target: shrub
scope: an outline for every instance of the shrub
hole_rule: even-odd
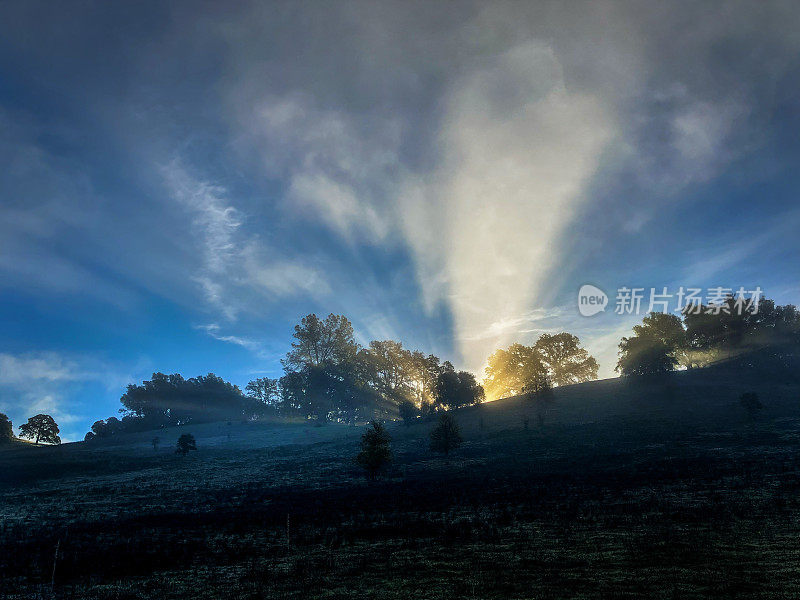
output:
[[[384,426],[379,421],[372,421],[370,427],[363,435],[361,441],[361,450],[357,456],[356,460],[368,473],[370,479],[374,479],[379,471],[391,461],[390,441],[390,437]]]
[[[445,412],[440,415],[437,425],[430,434],[430,449],[434,452],[444,453],[446,456],[451,451],[459,447],[463,441],[458,424],[452,414]]]
[[[186,434],[182,434],[178,440],[176,446],[176,453],[185,456],[191,451],[197,451],[196,442],[193,434]]]

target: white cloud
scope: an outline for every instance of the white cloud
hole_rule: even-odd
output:
[[[361,239],[374,243],[382,242],[389,233],[391,224],[391,202],[385,196],[395,182],[399,162],[398,149],[402,137],[397,119],[362,114],[355,118],[344,111],[316,106],[314,99],[304,94],[290,93],[283,96],[269,95],[261,99],[253,111],[246,110],[241,119],[251,142],[259,148],[266,174],[286,179],[288,187],[283,205],[291,212],[325,222],[349,241]]]
[[[87,408],[79,395],[87,384],[101,385],[107,391],[116,393],[134,380],[132,376],[116,367],[98,359],[84,356],[70,356],[55,352],[37,352],[24,354],[0,353],[0,411],[8,414],[17,427],[29,417],[39,413],[50,414],[62,428],[62,440],[71,441],[82,437],[82,433],[69,427],[89,418],[81,413]]]
[[[198,242],[202,255],[201,268],[193,277],[200,286],[206,301],[229,321],[235,320],[241,311],[254,311],[256,303],[251,298],[254,292],[260,300],[292,297],[299,294],[316,296],[328,293],[330,289],[324,276],[315,268],[308,266],[304,261],[281,255],[261,242],[258,237],[243,231],[244,215],[233,206],[224,187],[207,183],[192,176],[176,159],[163,172],[165,182],[173,198],[192,214]]]
[[[443,92],[440,128],[432,138],[441,153],[423,174],[412,170],[399,156],[403,130],[394,114],[360,114],[358,119],[344,111],[319,107],[311,96],[292,92],[282,97],[269,95],[257,102],[255,114],[244,111],[240,120],[248,138],[260,151],[267,174],[287,181],[286,207],[297,215],[322,221],[346,240],[388,245],[402,240],[412,252],[425,305],[430,312],[443,302],[454,316],[456,340],[464,363],[472,368],[482,363],[491,345],[506,343],[514,333],[507,327],[497,329],[496,323],[513,322],[529,312],[549,270],[556,266],[560,253],[558,236],[583,199],[583,191],[615,129],[613,120],[596,96],[568,90],[554,50],[541,42],[528,42],[482,60],[453,79]],[[250,274],[268,274],[269,290],[279,281],[309,292],[316,287],[302,270],[269,267]],[[389,236],[394,228],[401,236]]]
[[[583,200],[584,187],[595,172],[601,153],[615,132],[613,121],[596,97],[567,90],[559,63],[550,47],[536,42],[521,45],[491,60],[454,83],[448,97],[443,127],[440,136],[445,158],[424,192],[430,211],[422,207],[417,199],[410,208],[413,214],[422,209],[428,216],[407,220],[405,234],[415,252],[424,284],[428,274],[443,268],[446,281],[446,299],[453,314],[462,357],[467,366],[474,367],[485,361],[487,349],[508,343],[516,333],[505,326],[489,339],[483,335],[497,323],[512,322],[527,313],[544,292],[546,274],[557,265],[561,250],[559,235]]]
[[[211,324],[199,325],[194,328],[204,331],[213,338],[220,341],[240,346],[260,356],[266,356],[263,345],[259,342],[249,338],[232,335],[227,335],[222,333],[222,329],[218,323],[212,323]]]
[[[287,298],[299,294],[304,294],[311,297],[319,298],[328,294],[331,290],[327,281],[318,268],[312,268],[300,261],[288,259],[280,260],[270,259],[265,256],[266,250],[257,243],[252,242],[245,246],[241,256],[246,280],[253,286],[266,292],[271,296],[279,298]]]
[[[19,387],[27,385],[32,382],[54,382],[73,381],[89,377],[90,373],[83,372],[77,363],[68,360],[56,353],[45,352],[36,354],[19,356],[0,352],[0,386],[10,386]]]

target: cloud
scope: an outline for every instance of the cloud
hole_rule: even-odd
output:
[[[349,241],[365,240],[372,243],[381,243],[389,234],[392,220],[390,191],[396,183],[399,164],[400,126],[397,120],[383,115],[351,115],[346,111],[322,107],[308,94],[290,92],[282,96],[268,94],[255,100],[255,106],[246,108],[240,119],[250,143],[259,148],[262,166],[267,174],[285,180],[287,189],[282,204],[290,214],[323,221]]]
[[[73,441],[82,437],[81,431],[75,427],[89,418],[83,412],[91,410],[83,398],[88,390],[92,390],[89,400],[99,392],[117,392],[134,380],[132,376],[116,366],[95,358],[83,356],[70,356],[55,352],[36,352],[23,354],[0,353],[0,411],[8,414],[17,427],[34,414],[42,413],[51,414],[62,429],[62,440]]]
[[[233,206],[224,187],[206,182],[191,176],[178,160],[174,160],[163,172],[165,183],[172,197],[191,214],[202,257],[200,270],[192,276],[200,286],[207,302],[229,321],[234,321],[242,311],[254,311],[253,293],[262,301],[293,297],[300,294],[316,296],[328,293],[329,287],[325,278],[318,269],[307,265],[302,260],[290,258],[273,251],[255,235],[244,231],[243,226],[246,219],[242,212]]]
[[[0,385],[18,387],[24,386],[32,382],[46,382],[51,383],[56,382],[73,381],[91,376],[90,373],[82,372],[77,363],[68,360],[56,353],[43,353],[19,356],[0,352]]]
[[[598,99],[590,95],[570,92],[565,85],[560,64],[549,46],[534,42],[513,48],[456,81],[449,92],[440,140],[445,153],[441,168],[435,172],[424,194],[436,208],[428,213],[427,227],[405,229],[422,274],[444,268],[448,302],[453,314],[463,361],[472,367],[483,362],[488,347],[506,344],[515,332],[501,331],[493,339],[472,343],[474,336],[496,323],[522,316],[540,299],[548,272],[556,266],[559,254],[559,233],[585,199],[583,193],[598,164],[602,152],[615,133],[614,123]],[[430,239],[440,240],[431,263]]]
[[[429,315],[443,307],[450,313],[462,364],[475,368],[493,348],[525,334],[508,324],[522,324],[531,309],[551,306],[567,276],[567,269],[580,263],[564,236],[572,223],[590,213],[613,236],[639,233],[664,203],[677,202],[686,187],[707,183],[753,146],[754,116],[760,86],[722,77],[720,56],[711,49],[718,38],[751,42],[764,15],[729,14],[725,23],[711,25],[655,7],[634,11],[618,5],[599,3],[580,11],[559,4],[530,6],[499,3],[490,5],[466,4],[459,20],[446,18],[430,6],[413,15],[393,7],[327,13],[318,36],[329,49],[326,55],[292,55],[284,71],[275,70],[274,55],[293,45],[272,32],[270,22],[259,8],[238,16],[223,37],[243,40],[232,53],[234,72],[226,92],[239,143],[256,154],[263,175],[283,185],[282,211],[298,220],[322,223],[358,251],[403,247],[412,257],[423,306]],[[750,82],[761,78],[749,58],[734,67]],[[665,54],[663,46],[679,31],[683,41]],[[348,30],[347,43],[340,43],[331,32]],[[439,24],[436,28],[415,27],[428,19]],[[413,40],[407,39],[411,22],[415,25]]]
[[[271,296],[279,298],[290,298],[299,294],[304,294],[311,297],[319,298],[330,293],[331,289],[329,284],[318,267],[311,267],[299,260],[284,259],[280,260],[271,259],[266,256],[268,250],[255,242],[250,242],[244,247],[241,255],[246,281],[252,286],[264,291]]]
[[[224,335],[220,333],[221,327],[215,323],[210,324],[196,326],[196,328],[207,332],[213,338],[218,340],[238,345],[251,350],[256,350],[260,348],[258,342],[246,338],[230,335]]]
[[[286,180],[285,209],[299,217],[318,219],[351,243],[407,246],[413,258],[424,303],[429,313],[443,304],[452,312],[461,359],[472,367],[482,363],[491,344],[506,343],[514,333],[506,330],[489,340],[481,336],[495,323],[525,315],[536,300],[547,272],[558,264],[558,235],[584,199],[583,192],[615,130],[613,119],[597,96],[568,90],[559,61],[550,46],[533,40],[485,58],[463,71],[442,90],[439,129],[430,138],[440,152],[436,160],[421,170],[412,168],[402,154],[404,126],[390,113],[349,114],[346,110],[319,107],[312,96],[294,92],[249,100],[255,108],[239,117],[244,134],[259,151],[268,175]]]
[[[443,348],[453,339],[463,366],[476,368],[494,348],[552,326],[537,311],[557,310],[576,270],[589,280],[605,258],[625,255],[606,271],[635,271],[654,244],[655,216],[688,200],[696,189],[711,185],[774,132],[795,109],[794,86],[800,49],[796,9],[790,3],[720,8],[696,3],[631,5],[601,2],[580,6],[545,0],[534,4],[463,2],[455,12],[449,4],[349,3],[278,8],[254,3],[224,8],[177,3],[166,27],[128,32],[137,45],[96,55],[96,39],[80,34],[96,25],[78,11],[34,11],[8,19],[7,44],[22,59],[20,80],[45,81],[72,106],[85,107],[77,128],[60,114],[42,114],[36,127],[16,114],[0,114],[0,154],[8,165],[0,179],[6,192],[0,211],[0,266],[4,288],[27,294],[69,293],[83,302],[88,294],[131,307],[144,289],[206,316],[188,319],[214,325],[208,335],[258,351],[258,341],[238,334],[243,324],[274,325],[290,311],[337,311],[353,316],[362,335],[416,337]],[[733,249],[696,266],[696,276],[711,276],[723,264],[741,262],[744,251]],[[689,240],[677,225],[673,241],[690,261],[706,243]],[[732,213],[724,191],[704,199],[704,212]],[[719,239],[730,238],[731,228],[717,223]],[[590,332],[590,326],[564,319],[566,326]],[[114,77],[97,78],[98,66]]]

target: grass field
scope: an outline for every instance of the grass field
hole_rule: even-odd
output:
[[[156,453],[149,444],[154,433],[132,434],[108,444],[72,444],[44,448],[18,444],[0,450],[0,597],[9,598],[395,598],[585,598],[800,597],[800,387],[795,383],[756,383],[765,379],[729,368],[677,373],[669,383],[637,384],[608,380],[561,388],[545,406],[519,397],[457,411],[466,443],[451,457],[431,456],[426,441],[433,423],[390,424],[394,463],[378,481],[368,482],[354,461],[363,428],[303,423],[213,424],[158,431],[163,444]],[[756,390],[765,407],[753,422],[738,404],[740,393]],[[184,458],[173,454],[174,440],[186,431],[196,436],[199,450]],[[52,592],[51,582],[56,544],[59,550]]]

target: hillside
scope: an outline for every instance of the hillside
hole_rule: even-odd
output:
[[[207,598],[298,597],[324,593],[331,597],[361,597],[376,589],[379,597],[450,598],[473,597],[596,597],[600,592],[630,597],[729,596],[735,588],[756,597],[798,589],[792,566],[800,555],[800,405],[800,386],[786,376],[758,386],[752,372],[737,364],[676,374],[668,384],[635,384],[613,379],[555,389],[553,399],[542,407],[524,398],[512,398],[456,411],[466,442],[452,457],[434,456],[426,448],[431,422],[389,424],[395,460],[380,481],[369,483],[354,461],[362,428],[304,423],[209,424],[160,430],[161,448],[154,452],[147,431],[96,444],[73,443],[49,448],[12,447],[2,450],[0,576],[7,597],[22,598],[49,582],[54,544],[61,543],[55,591],[66,597],[117,598],[184,597],[201,584]],[[757,390],[765,408],[753,423],[738,404],[740,393]],[[185,431],[196,436],[199,450],[185,458],[174,455],[174,440]]]

